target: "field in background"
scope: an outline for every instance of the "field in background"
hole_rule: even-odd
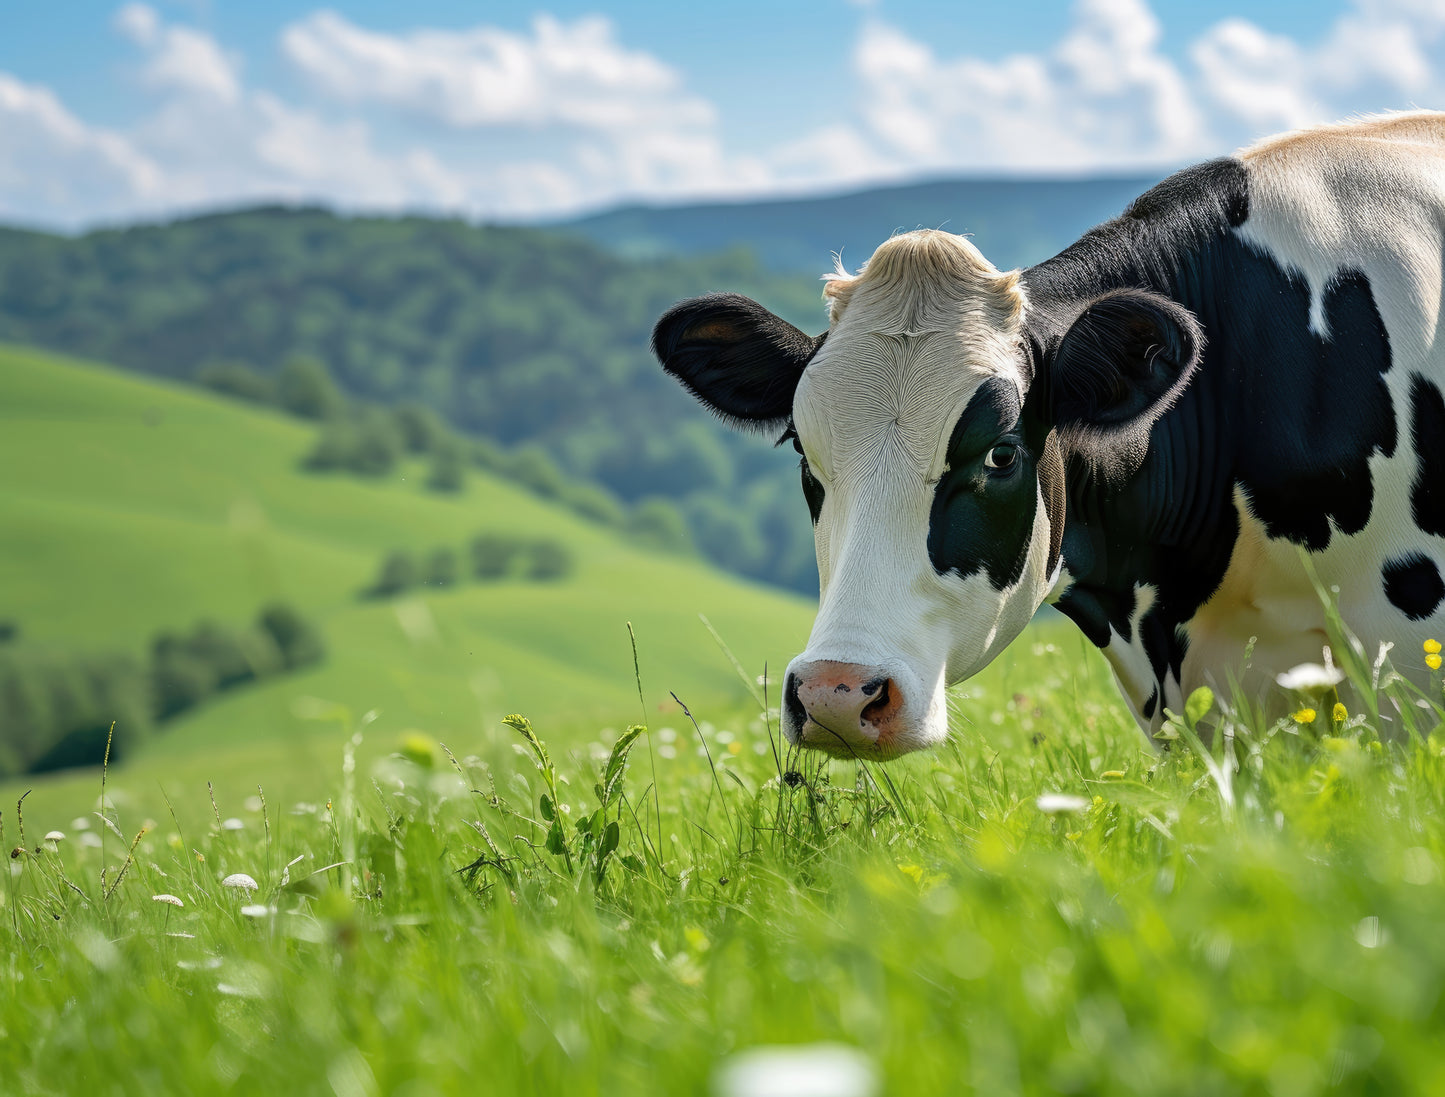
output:
[[[650,716],[676,692],[695,707],[735,709],[745,694],[697,617],[705,613],[750,667],[781,666],[805,639],[812,612],[807,601],[715,573],[698,562],[645,552],[516,488],[476,473],[457,497],[426,492],[420,466],[380,483],[302,473],[298,466],[314,439],[314,428],[224,399],[31,351],[0,348],[0,560],[0,617],[19,623],[19,645],[38,650],[141,650],[160,628],[188,629],[201,617],[242,624],[270,599],[284,598],[318,621],[330,646],[327,661],[316,669],[229,693],[168,724],[120,772],[154,812],[156,781],[203,788],[206,778],[236,798],[266,781],[279,796],[309,788],[332,767],[342,734],[336,721],[314,720],[317,699],[348,706],[354,718],[378,710],[367,741],[384,753],[415,728],[468,754],[495,741],[501,715],[516,709],[533,712],[541,725],[596,728],[640,719],[626,621],[634,623]],[[563,540],[576,553],[577,569],[565,582],[468,585],[385,601],[360,599],[389,549],[464,548],[483,529]],[[89,774],[0,783],[0,804],[32,784],[53,793],[36,799],[68,818],[94,801],[94,778]]]

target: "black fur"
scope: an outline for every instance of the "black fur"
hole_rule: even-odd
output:
[[[720,292],[684,301],[669,309],[655,325],[651,348],[663,367],[708,408],[741,429],[774,430],[790,420],[794,393],[805,367],[825,337],[812,338],[745,296]]]
[[[1196,316],[1207,338],[1190,384],[1149,432],[1147,452],[1136,470],[1123,480],[1097,475],[1087,462],[1071,462],[1063,556],[1076,585],[1058,602],[1095,643],[1107,643],[1110,629],[1126,637],[1136,583],[1155,586],[1155,602],[1138,627],[1159,682],[1180,668],[1187,644],[1180,629],[1219,586],[1239,532],[1232,494],[1239,484],[1269,533],[1317,551],[1329,545],[1333,524],[1346,533],[1364,528],[1373,507],[1369,455],[1394,453],[1397,425],[1383,376],[1391,364],[1389,341],[1368,283],[1358,272],[1345,272],[1327,288],[1323,302],[1328,338],[1309,331],[1309,287],[1244,242],[1232,231],[1248,219],[1248,179],[1242,163],[1222,159],[1180,173],[1138,199],[1122,217],[1092,231],[1062,254],[1024,273],[1036,377],[1051,378],[1050,347],[1059,347],[1081,304],[1118,289],[1143,289],[1168,298]]]
[[[1417,457],[1417,469],[1411,492],[1412,515],[1415,523],[1422,531],[1437,536],[1445,536],[1445,402],[1437,385],[1417,375],[1412,378],[1411,397],[1412,412],[1411,421],[1412,440]]]
[[[1431,616],[1445,597],[1445,584],[1435,563],[1420,553],[1412,552],[1386,562],[1382,569],[1383,588],[1388,600],[1411,620],[1422,620]]]
[[[937,485],[930,514],[927,545],[932,566],[941,574],[953,571],[964,578],[983,570],[994,588],[1001,591],[1018,584],[1034,529],[1039,484],[1034,458],[1025,445],[1020,423],[1021,404],[1015,383],[1002,378],[992,378],[979,385],[955,425],[947,450],[949,468]],[[1013,446],[1013,462],[1008,469],[988,468],[984,459],[1000,444]]]

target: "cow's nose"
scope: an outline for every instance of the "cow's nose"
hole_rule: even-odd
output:
[[[795,742],[843,756],[858,754],[871,757],[888,742],[905,701],[897,682],[880,667],[822,660],[793,665],[785,682],[786,729]]]

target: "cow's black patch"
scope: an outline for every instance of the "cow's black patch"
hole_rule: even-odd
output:
[[[1241,488],[1267,532],[1318,552],[1328,545],[1335,529],[1351,534],[1365,527],[1374,505],[1369,456],[1393,454],[1398,439],[1393,407],[1384,376],[1392,364],[1388,336],[1366,277],[1345,270],[1326,286],[1321,306],[1327,335],[1310,331],[1310,287],[1234,232],[1249,219],[1249,177],[1243,164],[1226,158],[1183,171],[1137,199],[1121,217],[1090,232],[1058,256],[1023,273],[1030,304],[1027,337],[1036,379],[1047,379],[1053,351],[1084,305],[1118,289],[1147,289],[1182,305],[1199,319],[1206,344],[1190,386],[1152,428],[1142,463],[1121,481],[1082,461],[1070,461],[1063,557],[1076,585],[1058,604],[1094,642],[1107,641],[1109,627],[1126,636],[1136,583],[1154,586],[1155,602],[1139,624],[1139,638],[1159,682],[1180,670],[1187,642],[1180,628],[1214,592],[1225,574],[1239,532],[1234,492]]]
[[[1445,584],[1435,563],[1420,553],[1412,552],[1385,562],[1382,571],[1384,591],[1388,600],[1411,620],[1422,620],[1431,616],[1445,597]]]
[[[1417,469],[1411,492],[1412,515],[1415,523],[1423,532],[1445,537],[1445,402],[1437,385],[1416,374],[1412,379],[1411,396],[1411,434],[1417,457]]]
[[[947,451],[948,468],[936,487],[930,515],[927,544],[930,560],[938,574],[954,572],[964,578],[985,570],[992,586],[1001,591],[1019,583],[1033,534],[1039,491],[1035,457],[1028,449],[1020,432],[1020,398],[1013,382],[995,377],[981,383],[953,428]]]
[[[1142,715],[1147,719],[1151,719],[1154,715],[1159,698],[1159,689],[1157,685],[1151,691],[1150,695],[1142,709]]]

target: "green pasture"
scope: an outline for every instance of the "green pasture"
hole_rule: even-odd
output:
[[[942,751],[877,768],[776,755],[776,712],[662,725],[604,734],[549,752],[522,720],[502,728],[519,752],[453,760],[426,738],[368,764],[340,746],[311,775],[307,800],[218,796],[215,812],[194,778],[172,790],[199,817],[146,819],[119,804],[45,834],[46,788],[24,802],[24,821],[6,804],[4,842],[17,847],[0,895],[0,1090],[28,1094],[724,1094],[816,1091],[730,1088],[724,1080],[746,1052],[779,1045],[798,1056],[841,1045],[858,1055],[853,1094],[1424,1095],[1443,1090],[1445,750],[1432,734],[1381,744],[1369,713],[1268,726],[1231,708],[1211,749],[1196,737],[1225,700],[1195,697],[1167,753],[1147,747],[1120,708],[1103,667],[1076,642],[1043,630],[1016,643],[1006,663],[955,697],[954,738]],[[1418,731],[1440,723],[1437,704],[1419,712]]]
[[[330,654],[317,669],[228,694],[165,726],[124,769],[154,807],[156,784],[174,773],[202,776],[235,793],[264,781],[298,789],[320,776],[318,748],[333,759],[338,738],[334,723],[312,719],[319,700],[377,714],[372,739],[389,750],[408,729],[419,728],[467,753],[492,742],[500,715],[519,708],[556,727],[603,726],[640,718],[627,622],[633,622],[649,711],[672,706],[669,691],[698,706],[738,705],[743,689],[698,618],[704,614],[750,667],[781,667],[807,636],[811,607],[803,600],[723,575],[695,561],[645,552],[514,487],[475,471],[457,497],[427,491],[419,465],[381,482],[306,473],[298,468],[316,428],[218,397],[28,350],[3,347],[0,357],[0,617],[19,623],[22,644],[42,650],[142,650],[160,628],[187,629],[203,616],[242,625],[272,598],[288,600],[320,623]],[[490,529],[557,538],[573,549],[579,566],[564,583],[469,584],[381,602],[360,599],[387,550],[450,546],[462,553],[473,534]],[[89,774],[0,785],[4,798],[32,784],[52,789],[64,813],[91,804]]]

